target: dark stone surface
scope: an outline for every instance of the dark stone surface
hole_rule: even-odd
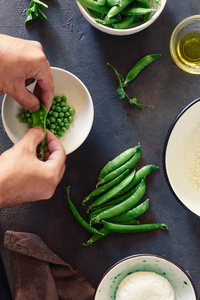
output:
[[[29,26],[24,27],[25,13],[29,1],[9,0],[0,0],[0,32],[21,38],[38,40],[42,43],[44,50],[51,65],[63,68],[71,72],[80,78],[89,90],[93,99],[95,115],[94,122],[90,135],[80,148],[68,156],[66,163],[66,172],[53,197],[48,201],[25,204],[3,209],[0,214],[0,246],[2,259],[12,287],[12,279],[9,258],[3,246],[3,238],[6,230],[24,231],[38,234],[53,251],[67,262],[82,272],[92,285],[96,287],[103,273],[115,262],[129,255],[141,253],[149,253],[162,255],[176,262],[189,272],[200,296],[200,276],[199,251],[200,219],[183,208],[171,192],[167,184],[163,170],[163,148],[166,135],[171,123],[179,112],[189,103],[200,96],[199,77],[184,72],[177,67],[170,56],[169,47],[169,42],[172,31],[181,20],[191,15],[197,14],[200,8],[198,0],[184,1],[168,0],[162,15],[147,29],[134,35],[122,37],[108,35],[99,31],[91,26],[83,17],[79,11],[75,1],[69,0],[59,0],[49,1],[49,9],[45,11],[48,18],[46,22],[39,20]],[[169,228],[169,232],[157,231],[146,234],[128,235],[113,234],[100,242],[85,248],[82,244],[89,236],[87,232],[79,226],[68,209],[64,187],[70,184],[71,188],[71,197],[82,214],[81,201],[95,186],[97,175],[106,162],[130,147],[134,146],[140,141],[143,155],[137,167],[151,163],[159,165],[159,170],[148,177],[146,197],[150,198],[150,208],[140,220],[146,221],[166,222]],[[113,72],[106,64],[108,62],[115,66],[121,74],[125,75],[136,62],[144,56],[151,53],[162,53],[161,57],[135,79],[134,84],[129,86],[129,95],[137,97],[141,103],[156,105],[154,110],[146,108],[142,110],[130,106],[126,101],[118,99],[116,92],[117,82]],[[12,146],[0,120],[0,153]],[[5,287],[0,285],[1,289]]]

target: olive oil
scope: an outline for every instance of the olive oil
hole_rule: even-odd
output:
[[[177,48],[177,52],[180,58],[183,62],[185,64],[192,68],[200,68],[200,32],[198,31],[190,31],[182,36],[179,41],[178,44]]]

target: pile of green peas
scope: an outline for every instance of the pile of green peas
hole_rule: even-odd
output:
[[[67,100],[66,96],[54,96],[54,98],[50,109],[47,115],[46,120],[46,128],[52,132],[53,134],[59,138],[69,129],[71,124],[74,120],[75,108],[73,108],[68,105],[67,104]],[[28,123],[30,128],[34,127],[33,126],[33,122],[32,113],[26,109],[22,108],[19,117],[22,123]],[[42,110],[40,118],[41,120],[41,124],[37,124],[42,127],[43,127],[42,122],[43,121]]]

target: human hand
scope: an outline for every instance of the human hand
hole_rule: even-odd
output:
[[[50,66],[43,51],[41,44],[35,41],[30,41],[12,37],[6,35],[0,34],[0,42],[1,40],[0,49],[0,94],[9,94],[14,99],[23,107],[31,111],[36,111],[39,107],[39,98],[48,111],[52,103],[54,94],[54,88],[53,79]],[[33,93],[27,90],[26,86],[35,81],[36,79],[36,84]]]
[[[44,135],[43,129],[39,127],[35,127],[28,130],[24,137],[11,148],[3,153],[0,157],[0,208],[26,202],[28,202],[50,198],[53,194],[63,175],[65,170],[65,164],[66,154],[60,142],[50,131],[46,130],[47,138],[47,145],[45,153],[45,160],[41,161],[37,156],[37,147],[43,139]]]

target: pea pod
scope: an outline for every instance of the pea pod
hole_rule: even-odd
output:
[[[167,230],[168,228],[166,224],[154,223],[147,224],[133,225],[128,225],[111,223],[106,221],[102,221],[103,224],[106,229],[112,232],[123,233],[134,233],[151,231],[159,228]]]
[[[146,183],[144,179],[142,179],[142,180],[133,194],[128,198],[124,201],[113,207],[103,211],[96,216],[92,218],[91,218],[90,222],[91,224],[96,223],[101,223],[102,219],[103,220],[109,219],[117,215],[119,215],[130,209],[136,205],[141,199],[144,195],[146,190]]]
[[[126,84],[133,80],[142,70],[156,59],[160,57],[162,55],[158,54],[151,54],[144,57],[137,63],[136,64],[129,72],[126,77],[124,83]]]
[[[117,15],[118,14],[126,7],[135,0],[122,0],[121,4],[120,6],[116,5],[117,6],[112,6],[108,12],[106,18],[108,18],[108,19]]]
[[[155,11],[155,9],[151,8],[134,7],[133,7],[128,8],[124,9],[121,13],[121,15],[143,15],[148,14],[153,11]]]
[[[43,128],[44,132],[44,137],[42,141],[39,146],[40,151],[39,154],[41,160],[45,159],[44,158],[44,151],[46,143],[46,124],[47,110],[43,104],[40,104],[40,108],[37,111],[33,112],[32,113],[32,122],[31,127],[39,126]]]
[[[138,146],[138,150],[137,151],[128,161],[118,168],[111,172],[107,175],[100,181],[98,182],[97,186],[101,185],[115,178],[125,171],[125,170],[129,169],[129,170],[133,168],[139,160],[141,156],[141,150]]]
[[[127,169],[126,171],[121,174],[117,177],[115,178],[111,181],[105,184],[100,186],[92,191],[88,196],[83,199],[82,204],[83,206],[89,200],[95,197],[99,196],[104,193],[106,192],[118,184],[124,179],[126,178],[129,172]]]
[[[140,144],[138,144],[138,145],[132,148],[128,149],[120,154],[112,160],[108,162],[105,166],[100,172],[99,176],[98,177],[98,181],[100,181],[100,180],[111,172],[113,171],[129,160],[137,151],[140,147]]]
[[[133,23],[135,19],[135,15],[130,15],[128,16],[120,22],[116,24],[111,25],[116,29],[125,29],[129,28],[132,23],[133,25]]]
[[[106,0],[97,0],[98,4],[103,6],[104,5],[106,4]]]
[[[132,220],[130,219],[136,218],[141,215],[148,209],[149,205],[149,198],[142,203],[135,207],[134,207],[126,212],[125,212],[122,214],[112,218],[108,220],[109,222],[116,223],[121,223],[125,221]]]
[[[95,11],[103,14],[107,14],[109,12],[109,8],[104,5],[100,5],[97,1],[91,0],[78,0],[79,3],[84,6]]]
[[[96,207],[110,200],[111,199],[120,191],[127,185],[128,185],[135,175],[135,170],[134,170],[123,180],[116,186],[98,198],[88,207],[88,211],[90,210],[94,207]]]
[[[106,236],[107,236],[112,233],[111,231],[104,227],[99,230],[102,234],[104,234],[104,236],[102,235],[96,234],[92,235],[90,239],[82,244],[85,246],[88,246],[102,239]],[[122,224],[137,225],[142,224],[136,219],[132,219],[132,220],[127,221]]]
[[[137,186],[135,187],[128,192],[122,195],[118,196],[118,194],[113,198],[110,200],[106,202],[99,206],[102,207],[107,207],[112,205],[116,205],[122,202],[132,195],[136,190],[137,188]],[[95,207],[94,209],[96,209]]]
[[[69,195],[69,191],[70,187],[68,187],[66,188],[67,194],[68,202],[70,209],[72,212],[74,216],[81,225],[83,227],[88,231],[94,234],[101,235],[105,235],[99,231],[95,228],[93,227],[84,220],[81,216],[72,202]]]
[[[95,19],[96,22],[103,25],[110,25],[118,23],[122,20],[121,19],[113,17],[114,18],[106,19],[98,19],[100,18]]]
[[[119,196],[125,193],[126,193],[136,186],[141,180],[147,176],[154,170],[158,169],[159,167],[155,165],[147,165],[141,168],[137,171],[136,172],[136,173],[133,179],[128,186],[127,186],[120,192],[119,192],[117,196]]]
[[[101,212],[105,210],[114,206],[115,205],[111,205],[104,207],[100,207],[91,212],[88,218],[89,218],[89,220],[97,215]]]
[[[139,2],[142,7],[147,8],[151,8],[150,1],[148,0],[137,0],[137,2]],[[143,21],[144,22],[145,22],[149,19],[150,13],[146,13],[148,14],[145,14]]]
[[[106,0],[106,5],[110,7],[121,5],[122,1],[123,0]]]

